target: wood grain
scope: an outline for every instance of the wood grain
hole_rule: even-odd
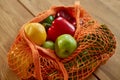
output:
[[[22,25],[30,19],[32,18],[31,14],[27,13],[29,12],[25,10],[27,9],[22,8],[24,7],[22,6],[15,0],[10,1],[6,0],[0,0],[0,80],[18,80],[18,79],[12,71],[8,68],[7,63],[7,53],[14,39],[18,32],[18,31]]]
[[[107,6],[113,11],[120,16],[120,0],[98,0],[100,1],[105,5]]]
[[[54,1],[48,0],[43,1],[45,0],[17,0],[26,7],[33,15],[37,15],[40,11],[42,11],[46,10],[50,8],[50,6],[55,5],[64,5],[62,3],[57,0],[52,0]]]
[[[95,76],[98,76],[100,80],[112,80],[102,71],[100,71],[102,70],[98,68],[94,73],[97,75]]]
[[[7,53],[19,30],[22,25],[39,13],[45,10],[49,9],[50,6],[57,5],[64,5],[68,6],[69,5],[73,5],[74,1],[75,0],[10,0],[0,0],[0,80],[18,80],[18,79],[12,71],[8,68],[7,63]],[[86,79],[89,80],[119,80],[120,78],[120,52],[119,54],[120,49],[119,44],[120,46],[120,1],[118,0],[80,0],[81,5],[97,20],[101,23],[107,24],[115,36],[117,41],[117,45],[116,54],[111,57],[107,62],[107,63],[99,67],[94,73],[95,74]]]

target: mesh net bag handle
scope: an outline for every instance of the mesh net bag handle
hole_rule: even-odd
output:
[[[34,18],[26,23],[40,22],[41,21],[48,17],[50,15],[54,15],[58,12],[57,11],[65,9],[66,10],[76,19],[76,30],[74,36],[75,40],[76,39],[78,46],[76,50],[72,53],[72,55],[67,58],[63,59],[58,58],[53,50],[43,48],[37,45],[33,42],[29,40],[26,36],[24,32],[24,25],[23,25],[18,34],[18,35],[15,40],[8,53],[8,63],[10,68],[23,80],[68,80],[82,80],[89,76],[96,68],[100,66],[100,64],[104,62],[110,58],[115,52],[116,44],[115,38],[111,31],[108,29],[106,25],[101,25],[95,20],[80,6],[79,2],[76,2],[74,6],[67,7],[61,6],[55,7],[57,6],[52,7],[48,10],[44,11]]]

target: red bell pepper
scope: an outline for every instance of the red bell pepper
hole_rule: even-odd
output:
[[[63,34],[69,34],[73,36],[75,32],[75,27],[65,19],[61,17],[56,18],[53,22],[52,25],[48,30],[47,32],[48,40],[50,40],[55,41],[57,37]]]
[[[76,25],[76,21],[74,17],[73,17],[65,10],[61,10],[57,12],[56,17],[63,17],[64,18],[69,22],[75,26]]]

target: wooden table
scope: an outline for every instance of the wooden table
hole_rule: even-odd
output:
[[[72,5],[74,2],[74,0],[0,0],[0,80],[19,80],[11,70],[10,71],[7,65],[7,53],[17,33],[21,26],[29,20],[33,18],[38,12],[49,9],[50,6],[55,5]],[[116,38],[117,42],[117,45],[116,54],[112,56],[106,64],[99,67],[87,80],[120,80],[120,52],[119,54],[120,48],[120,9],[120,0],[81,0],[81,5],[97,20],[101,23],[103,23],[107,24],[114,34]]]

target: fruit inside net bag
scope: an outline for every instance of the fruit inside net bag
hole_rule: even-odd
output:
[[[72,80],[82,80],[84,79],[94,72],[101,64],[102,63],[106,62],[115,52],[116,44],[115,38],[111,31],[110,31],[106,25],[101,25],[88,14],[85,10],[85,9],[80,6],[79,3],[75,3],[75,5],[71,6],[54,6],[50,8],[50,9],[43,12],[38,15],[21,27],[21,28],[17,36],[8,53],[8,63],[9,67],[13,70],[20,79],[25,80]],[[75,32],[73,36],[77,43],[77,47],[71,55],[65,58],[62,58],[62,59],[57,56],[56,55],[54,50],[50,49],[42,48],[44,47],[40,46],[32,41],[26,36],[25,31],[24,29],[26,24],[30,23],[39,23],[46,19],[48,16],[53,15],[55,18],[56,14],[60,11],[65,11],[70,14],[73,17],[70,21],[70,19],[68,19],[71,24],[75,26]],[[63,18],[64,16],[67,20],[68,15],[66,18],[63,13]],[[74,20],[72,24],[72,20]]]

